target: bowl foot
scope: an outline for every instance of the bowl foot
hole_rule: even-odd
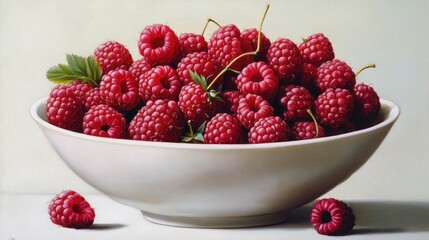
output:
[[[151,222],[163,225],[182,227],[193,228],[238,228],[260,226],[276,224],[284,222],[288,217],[288,211],[261,215],[246,216],[232,217],[193,217],[173,216],[163,215],[141,211],[144,217]]]

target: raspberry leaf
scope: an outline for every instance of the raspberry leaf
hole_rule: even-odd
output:
[[[205,77],[194,72],[190,70],[189,69],[190,76],[193,81],[197,84],[202,86],[204,90],[208,91],[207,90],[207,81]]]
[[[206,123],[207,122],[202,123],[198,128],[196,132],[193,131],[191,122],[190,120],[188,121],[189,133],[187,133],[183,134],[182,138],[182,142],[189,143],[197,143],[204,142],[204,134]]]
[[[102,74],[102,70],[95,58],[92,56],[87,57],[83,57],[72,54],[66,54],[66,60],[68,64],[59,64],[48,69],[46,75],[47,79],[57,84],[65,85],[77,80],[88,83],[94,87],[98,87]]]

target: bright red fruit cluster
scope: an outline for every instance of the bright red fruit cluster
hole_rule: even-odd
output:
[[[139,37],[138,48],[140,55],[138,60],[133,60],[129,50],[122,44],[114,41],[105,42],[96,48],[93,56],[86,58],[68,55],[68,64],[48,69],[48,78],[59,84],[54,87],[46,104],[47,120],[58,127],[95,136],[151,141],[186,142],[198,142],[224,144],[278,142],[317,138],[356,130],[373,124],[380,110],[380,100],[373,88],[363,83],[356,84],[356,74],[347,63],[335,57],[333,46],[328,38],[321,33],[311,35],[298,44],[287,38],[282,38],[272,41],[265,35],[254,28],[241,30],[232,23],[218,28],[207,41],[202,34],[184,33],[179,36],[168,25],[154,24],[144,28]]]

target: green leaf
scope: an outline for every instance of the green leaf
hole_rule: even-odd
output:
[[[46,75],[47,79],[55,83],[60,84],[68,84],[76,80],[88,83],[94,87],[98,86],[102,75],[102,70],[95,58],[93,56],[85,57],[78,56],[74,54],[66,54],[66,58],[67,64],[59,64],[48,69]]]
[[[204,142],[204,138],[203,134],[199,133],[197,133],[194,137],[194,139],[195,141]]]
[[[205,77],[196,73],[191,70],[189,70],[190,75],[192,80],[197,84],[202,86],[204,90],[207,90],[207,81]]]

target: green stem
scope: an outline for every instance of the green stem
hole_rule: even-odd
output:
[[[259,26],[258,34],[257,49],[254,51],[244,53],[235,58],[218,74],[209,85],[207,88],[209,90],[220,77],[221,76],[236,62],[243,57],[247,56],[256,55],[257,55],[260,49],[261,37],[261,32],[264,21],[267,13],[270,6],[271,5],[267,4],[266,8]]]
[[[220,28],[222,27],[219,23],[214,20],[210,18],[208,18],[205,25],[201,35],[204,36],[204,34],[209,23],[212,22],[218,26]]]
[[[370,68],[374,68],[377,66],[374,64],[370,64],[366,66],[365,66],[358,71],[355,75],[356,78],[360,73],[366,69]]]

